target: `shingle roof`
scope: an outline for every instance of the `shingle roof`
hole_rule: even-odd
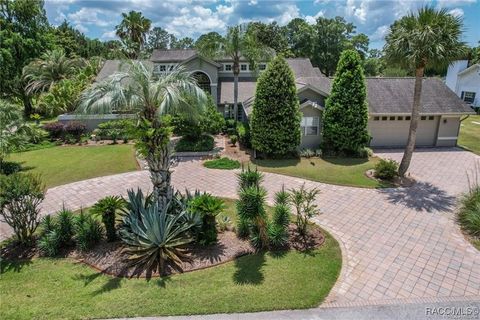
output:
[[[128,63],[126,61],[118,60],[106,60],[103,65],[101,69],[97,75],[95,79],[95,82],[99,82],[103,80],[109,76],[115,73],[120,71],[123,72],[128,71],[129,67]],[[150,61],[146,60],[142,60],[143,63],[152,67],[153,67],[153,65]]]
[[[411,113],[415,78],[367,78],[367,93],[369,108],[369,112],[373,114],[392,113]],[[466,104],[438,78],[424,78],[422,89],[421,104],[421,113],[428,114],[436,114],[467,113],[472,112],[471,108]]]
[[[297,90],[298,89],[299,89],[306,85],[308,85],[318,89],[323,92],[327,94],[330,94],[331,86],[331,81],[330,79],[326,77],[321,77],[315,76],[313,77],[301,77],[296,79]]]
[[[192,57],[197,54],[196,50],[192,49],[183,49],[175,50],[171,49],[173,50],[155,50],[153,51],[151,56],[150,61],[157,62],[177,62],[186,60]]]
[[[255,93],[256,85],[256,81],[238,81],[238,102],[242,102],[252,97]],[[233,80],[229,81],[223,81],[219,82],[220,99],[219,102],[223,104],[224,103],[233,103],[234,91],[234,84]]]
[[[285,60],[287,61],[287,62],[294,74],[295,78],[304,77],[309,77],[318,76],[318,75],[308,58],[290,58]]]

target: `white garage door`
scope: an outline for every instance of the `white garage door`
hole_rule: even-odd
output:
[[[369,119],[369,130],[372,137],[370,145],[374,147],[402,147],[406,145],[410,121],[405,119],[405,117],[393,116],[373,117]],[[429,116],[425,116],[419,122],[416,139],[416,146],[434,146],[438,121],[438,117]]]

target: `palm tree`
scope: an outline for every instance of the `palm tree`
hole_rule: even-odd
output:
[[[171,146],[170,142],[171,130],[167,117],[162,116],[169,114],[175,114],[180,112],[194,116],[201,111],[185,101],[185,97],[192,97],[201,103],[195,104],[203,108],[206,97],[202,89],[198,87],[196,82],[192,75],[180,67],[168,73],[153,77],[152,68],[140,61],[130,61],[127,66],[119,68],[128,70],[124,72],[117,72],[101,82],[94,85],[82,93],[78,110],[82,113],[91,113],[134,112],[137,116],[137,150],[145,157],[149,167],[154,195],[159,204],[159,208],[164,208],[173,195],[170,184],[171,174],[169,170],[170,166]]]
[[[238,114],[238,79],[240,71],[240,59],[243,58],[247,59],[250,65],[256,69],[258,62],[268,59],[273,53],[271,49],[259,42],[254,32],[249,31],[247,25],[236,25],[238,26],[229,27],[226,36],[198,47],[199,53],[204,56],[212,58],[230,58],[233,62],[232,69],[234,77],[234,119],[237,120]]]
[[[139,57],[140,51],[144,44],[146,39],[146,36],[151,26],[151,21],[143,16],[141,12],[134,11],[130,11],[128,14],[122,13],[123,18],[120,24],[115,27],[117,36],[126,44],[128,50],[130,50],[129,55],[133,60]]]
[[[23,77],[26,83],[26,91],[29,95],[43,91],[47,91],[60,80],[70,77],[80,68],[86,65],[85,59],[71,59],[66,56],[63,50],[57,50],[59,49],[45,52],[40,58],[33,61],[23,68]]]
[[[386,43],[384,48],[387,60],[409,69],[415,70],[415,76],[414,95],[409,133],[406,148],[399,169],[399,175],[404,176],[408,170],[414,150],[421,103],[422,80],[426,68],[443,68],[465,53],[465,45],[460,40],[462,33],[463,23],[460,17],[449,14],[446,9],[437,10],[429,6],[425,6],[416,13],[412,13],[398,20],[390,27],[390,31],[386,38]]]

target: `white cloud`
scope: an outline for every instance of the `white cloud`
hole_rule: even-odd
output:
[[[451,10],[450,9],[449,13],[454,16],[459,17],[463,17],[464,15],[464,10],[460,8],[455,8]]]
[[[81,32],[84,33],[88,32],[88,28],[84,26],[81,24],[77,24],[73,27],[75,28]]]
[[[375,31],[370,37],[370,38],[371,41],[375,41],[384,40],[385,36],[388,34],[389,30],[389,26],[387,25],[382,25],[384,26],[379,26]]]
[[[115,30],[112,31],[104,32],[101,37],[101,39],[105,41],[106,40],[111,40],[117,38],[116,35],[116,34]]]
[[[325,11],[324,10],[320,10],[318,13],[313,16],[308,15],[303,18],[309,23],[312,24],[316,23],[317,18],[326,16],[325,15]]]
[[[98,16],[100,14],[104,14],[103,10],[95,9],[91,9],[83,7],[79,10],[73,13],[68,14],[68,19],[75,24],[89,24],[101,27],[105,27],[111,24],[112,22]]]

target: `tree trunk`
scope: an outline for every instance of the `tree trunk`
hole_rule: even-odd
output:
[[[401,163],[398,172],[401,177],[404,177],[409,167],[415,147],[416,137],[416,133],[418,125],[420,111],[421,101],[421,96],[422,86],[424,71],[424,66],[421,66],[416,69],[415,76],[414,96],[413,103],[410,125],[408,138],[407,143]]]
[[[21,97],[23,101],[24,107],[24,116],[26,120],[29,120],[30,116],[33,112],[33,108],[30,97],[27,95],[23,93],[22,93]]]
[[[237,121],[238,115],[238,78],[240,70],[239,69],[239,63],[238,61],[234,61],[233,65],[234,83],[234,120]]]
[[[170,164],[171,148],[170,142],[165,145],[161,145],[156,148],[156,153],[150,153],[146,158],[149,168],[151,181],[153,185],[153,195],[158,204],[160,209],[165,208],[173,196],[173,190],[170,184],[171,182]]]

